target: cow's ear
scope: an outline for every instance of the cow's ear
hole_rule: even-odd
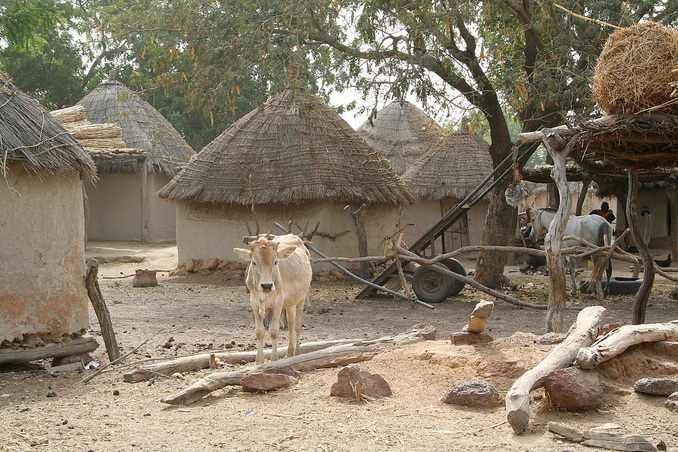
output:
[[[252,253],[250,249],[248,249],[234,248],[233,250],[238,254],[246,261],[250,261],[252,256]]]
[[[278,250],[278,251],[277,255],[279,259],[286,259],[296,250],[296,246],[292,245],[290,245]]]

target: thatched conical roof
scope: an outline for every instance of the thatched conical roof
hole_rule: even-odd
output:
[[[438,200],[445,197],[464,198],[490,174],[493,169],[492,161],[488,151],[490,145],[477,135],[471,135],[466,128],[462,127],[460,131],[450,134],[435,147],[422,156],[416,163],[409,168],[403,176],[403,180],[420,196],[427,199]]]
[[[286,204],[318,200],[335,200],[371,203],[409,203],[414,199],[409,189],[383,158],[374,150],[333,110],[316,97],[296,88],[288,88],[236,122],[193,158],[187,167],[159,192],[159,196],[171,199],[249,205],[251,201],[248,179],[251,174],[255,204],[281,203]]]
[[[431,118],[411,103],[406,102],[393,102],[378,112],[371,125],[368,120],[360,126],[357,130],[367,143],[378,151],[382,156],[388,160],[396,172],[401,175],[426,152],[436,145],[439,140],[444,137],[444,130]]]
[[[85,107],[87,120],[93,123],[116,123],[122,128],[124,141],[129,148],[141,149],[150,155],[148,166],[148,173],[162,173],[172,177],[185,165],[194,153],[192,149],[168,121],[153,107],[121,83],[115,80],[113,75],[77,103]],[[126,163],[118,160],[97,163],[98,172],[120,172],[139,171],[136,159]]]
[[[6,178],[8,163],[21,163],[27,171],[35,173],[45,173],[66,176],[81,173],[87,179],[91,180],[95,178],[96,171],[93,161],[79,143],[44,109],[34,100],[16,88],[7,74],[0,71],[0,173]]]

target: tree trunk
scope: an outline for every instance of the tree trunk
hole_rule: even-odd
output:
[[[512,243],[514,237],[517,217],[517,209],[508,205],[505,201],[504,194],[509,182],[508,180],[498,184],[492,192],[490,198],[490,203],[487,214],[484,227],[482,241],[482,246],[505,246]],[[475,281],[487,287],[496,289],[500,287],[500,278],[503,274],[506,260],[506,254],[501,252],[482,251],[478,253]]]
[[[635,297],[633,324],[640,324],[644,323],[648,300],[654,282],[655,276],[654,262],[647,243],[645,241],[638,225],[638,218],[636,204],[638,181],[637,170],[631,169],[627,169],[628,177],[628,195],[626,209],[630,230],[643,261],[644,269],[643,281]]]
[[[581,187],[580,194],[577,200],[575,215],[580,216],[582,215],[582,211],[584,202],[586,198],[591,181],[591,177],[585,175],[583,179]]]
[[[566,293],[566,285],[565,270],[561,253],[561,247],[565,229],[571,208],[571,198],[566,177],[566,161],[568,149],[558,151],[553,148],[544,140],[549,154],[553,157],[554,165],[552,172],[552,176],[558,188],[560,200],[558,211],[550,225],[548,234],[545,241],[545,249],[547,256],[547,264],[549,272],[549,296],[546,320],[547,332],[562,332],[564,316]]]
[[[352,210],[349,205],[345,206],[344,211],[346,215],[350,217],[353,221],[358,243],[359,257],[366,257],[368,254],[368,249],[366,229],[365,228],[363,218],[364,211],[366,210],[367,206],[366,204],[362,204],[360,208],[356,211]],[[369,279],[369,262],[360,262],[360,277],[364,279]]]

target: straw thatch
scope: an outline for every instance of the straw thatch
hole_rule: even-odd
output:
[[[382,156],[388,160],[396,172],[401,175],[425,153],[436,145],[444,136],[444,130],[431,118],[418,108],[407,101],[393,102],[378,112],[371,124],[368,120],[360,126],[357,131],[369,145],[376,149]]]
[[[392,168],[334,111],[317,98],[299,89],[288,88],[236,122],[192,159],[188,166],[159,192],[159,196],[171,199],[249,205],[251,200],[248,178],[251,174],[255,204],[279,203],[283,204],[298,203],[315,200],[331,200],[372,203],[408,203],[413,201],[412,194]]]
[[[635,113],[650,109],[656,109],[674,114],[678,112],[678,103],[670,96],[673,90],[671,83],[678,81],[678,72],[673,71],[678,65],[678,31],[666,26],[652,22],[648,22],[617,30],[611,34],[606,43],[595,67],[592,90],[592,98],[607,115],[622,113]]]
[[[142,149],[150,155],[148,166],[148,173],[162,173],[172,178],[184,164],[185,165],[194,153],[176,130],[158,111],[121,83],[115,80],[113,74],[110,79],[103,82],[77,104],[85,107],[87,119],[93,123],[117,123],[122,129],[122,138],[129,148]],[[119,160],[97,161],[97,169],[102,173],[127,172],[140,172],[137,160],[126,161]]]
[[[403,176],[403,181],[407,184],[420,196],[425,199],[438,200],[446,197],[459,198],[464,198],[490,174],[493,168],[491,158],[488,151],[490,145],[481,138],[470,133],[465,127],[459,131],[448,135],[437,146],[426,153],[413,165],[406,172]]]
[[[7,174],[7,164],[12,163],[21,163],[27,172],[39,173],[43,172],[61,176],[69,176],[80,173],[87,179],[91,180],[95,179],[95,167],[93,161],[78,142],[45,110],[34,100],[16,88],[7,74],[0,72],[0,169],[4,178]]]
[[[571,154],[581,166],[590,171],[618,170],[623,168],[640,169],[670,168],[678,166],[678,116],[655,113],[647,113],[640,115],[615,115],[595,120],[582,121],[578,126],[581,132]]]

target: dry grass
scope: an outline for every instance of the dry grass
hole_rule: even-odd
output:
[[[678,31],[666,26],[652,22],[647,22],[618,30],[610,35],[597,62],[594,74],[592,90],[592,98],[607,115],[622,113],[634,113],[651,109],[674,114],[678,113],[678,104],[671,96],[673,89],[671,83],[678,81],[678,73],[672,71],[678,66]]]

